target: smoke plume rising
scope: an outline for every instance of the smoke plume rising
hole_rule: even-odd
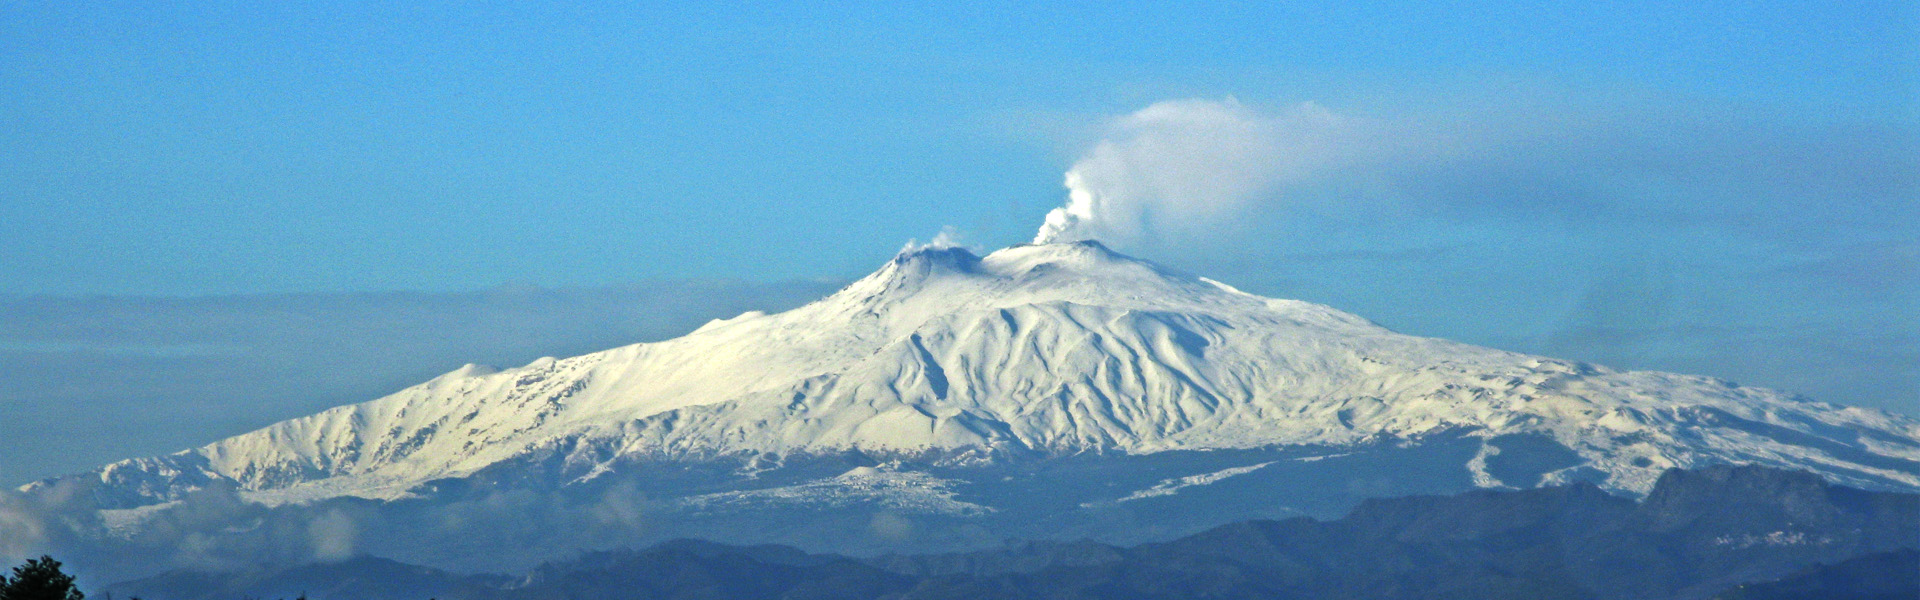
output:
[[[1313,103],[1302,103],[1273,115],[1262,114],[1230,98],[1223,101],[1192,99],[1159,102],[1110,123],[1103,139],[1065,173],[1068,203],[1049,212],[1033,243],[1067,242],[1093,238],[1122,243],[1152,233],[1178,234],[1210,227],[1244,209],[1250,203],[1270,199],[1268,195],[1284,184],[1312,178],[1352,162],[1368,133],[1364,122],[1337,115]]]

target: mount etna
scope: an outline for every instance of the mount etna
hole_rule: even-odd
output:
[[[1839,406],[1708,377],[1629,371],[1401,334],[1324,305],[1261,297],[1114,252],[1094,241],[1017,245],[981,256],[950,245],[908,247],[874,273],[829,296],[789,312],[718,319],[680,338],[500,369],[471,364],[384,398],[325,411],[175,454],[124,461],[6,493],[0,531],[9,551],[47,548],[111,581],[179,568],[236,568],[378,556],[443,570],[510,572],[579,552],[689,538],[861,555],[970,551],[1022,540],[1090,540],[1107,545],[1160,542],[1251,519],[1340,518],[1368,498],[1567,486],[1633,500],[1655,493],[1663,472],[1730,464],[1805,471],[1836,485],[1882,492],[1920,492],[1920,421],[1879,410]]]

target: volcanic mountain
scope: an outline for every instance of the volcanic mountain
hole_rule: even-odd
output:
[[[171,455],[118,462],[91,473],[29,485],[28,495],[83,481],[105,536],[136,540],[155,518],[203,489],[225,489],[252,503],[298,511],[327,502],[414,508],[476,497],[478,489],[635,490],[645,538],[685,535],[853,552],[913,544],[951,549],[1017,537],[1083,536],[1121,543],[1181,534],[1241,519],[1309,514],[1336,516],[1362,497],[1585,481],[1626,495],[1644,495],[1666,469],[1733,462],[1805,470],[1842,484],[1872,489],[1920,490],[1920,421],[1878,410],[1838,406],[1707,377],[1626,371],[1397,333],[1324,305],[1262,297],[1122,255],[1089,241],[1015,246],[980,256],[958,247],[912,247],[841,291],[795,310],[714,321],[682,337],[501,370],[470,365],[378,400],[337,408]],[[588,547],[576,538],[525,547]],[[412,553],[412,560],[443,565],[460,561]]]

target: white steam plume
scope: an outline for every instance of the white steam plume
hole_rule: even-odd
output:
[[[1232,216],[1285,183],[1311,178],[1346,164],[1366,133],[1359,122],[1333,113],[1313,103],[1303,103],[1272,115],[1260,114],[1230,98],[1223,101],[1193,99],[1159,102],[1110,123],[1103,140],[1071,167],[1064,179],[1070,195],[1065,205],[1049,212],[1033,243],[1067,242],[1095,238],[1122,242],[1142,236],[1149,228],[1167,232],[1202,229]]]
[[[901,252],[908,252],[926,249],[942,249],[962,247],[962,235],[957,229],[951,226],[945,226],[930,241],[924,244],[918,242],[917,238],[911,239],[902,247]]]

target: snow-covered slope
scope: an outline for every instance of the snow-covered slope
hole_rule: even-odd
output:
[[[746,455],[778,457],[857,450],[869,456],[901,456],[952,466],[1073,454],[1141,455],[1167,451],[1303,445],[1338,446],[1445,434],[1487,438],[1527,433],[1551,439],[1579,457],[1536,483],[1585,478],[1617,490],[1645,492],[1664,468],[1722,462],[1753,463],[1811,470],[1846,484],[1920,490],[1920,421],[1875,410],[1835,406],[1710,378],[1606,368],[1399,334],[1326,306],[1260,297],[1111,252],[1095,242],[1013,246],[980,258],[961,248],[935,247],[905,250],[875,273],[822,300],[782,314],[749,313],[710,323],[684,337],[498,371],[470,365],[387,397],[295,419],[179,454],[110,464],[96,473],[120,509],[165,502],[214,481],[231,480],[251,499],[270,504],[349,496],[383,499],[404,497],[425,481],[460,477],[530,454],[561,453],[567,481],[585,481],[630,460],[687,460]],[[1466,466],[1479,486],[1536,484],[1502,481],[1484,463],[1500,447],[1487,444]]]

